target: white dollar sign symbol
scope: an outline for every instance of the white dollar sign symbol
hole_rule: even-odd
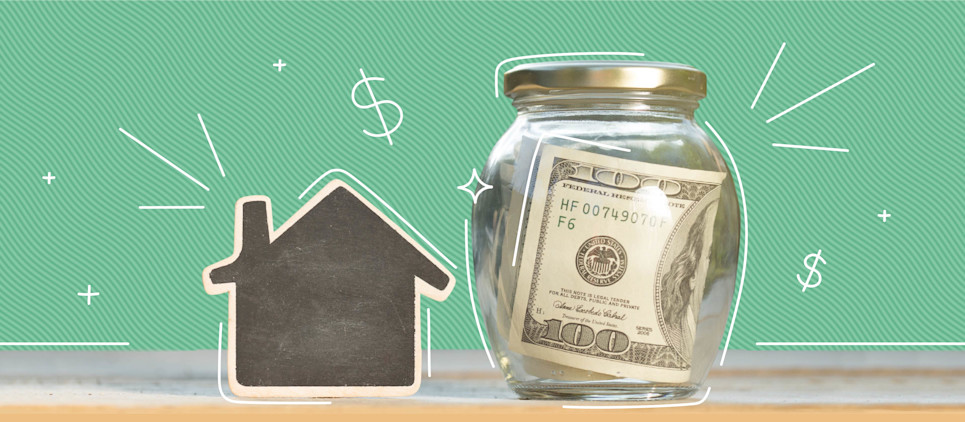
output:
[[[826,261],[820,256],[821,252],[820,248],[816,254],[810,254],[805,257],[804,262],[805,267],[810,270],[806,280],[802,280],[800,274],[797,275],[798,282],[803,286],[802,292],[806,291],[809,288],[817,287],[822,281],[822,277],[820,272],[815,269],[819,261],[826,264]],[[817,281],[813,284],[809,283],[813,274],[817,274]],[[813,264],[809,264],[808,261],[813,257],[814,259]]]
[[[366,109],[374,107],[377,112],[383,127],[383,133],[376,134],[363,129],[363,133],[372,137],[386,137],[391,146],[393,143],[390,135],[400,127],[403,117],[403,112],[400,106],[395,102],[388,100],[377,101],[369,81],[384,81],[384,78],[378,77],[366,77],[362,68],[360,71],[362,79],[353,86],[351,94],[353,103],[357,108]],[[384,104],[392,105],[398,110],[399,114],[398,121],[394,127],[388,130],[388,128],[380,106]],[[356,101],[355,95],[356,91],[362,83],[366,84],[372,103],[365,105]]]

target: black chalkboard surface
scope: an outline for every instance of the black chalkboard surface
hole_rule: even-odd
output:
[[[236,203],[234,256],[205,268],[203,275],[205,289],[208,294],[229,293],[229,384],[235,395],[251,397],[331,397],[408,395],[418,391],[421,375],[420,295],[443,301],[455,285],[453,275],[393,222],[340,180],[329,183],[277,231],[272,229],[270,199],[262,196],[244,197]]]

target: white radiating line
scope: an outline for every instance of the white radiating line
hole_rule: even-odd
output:
[[[696,406],[704,403],[708,398],[711,391],[711,387],[708,387],[704,395],[700,400],[696,401],[680,403],[646,404],[646,405],[565,405],[561,406],[566,409],[602,410],[611,409],[632,409],[655,408],[662,408],[683,407]]]
[[[596,142],[580,139],[563,135],[551,134],[541,134],[541,135],[534,149],[533,155],[526,181],[524,192],[523,200],[514,248],[512,266],[516,266],[519,245],[525,212],[527,200],[529,196],[529,189],[537,155],[544,138],[549,137],[553,137],[591,145],[605,149],[616,150],[627,152],[632,152],[629,148],[614,146]]]
[[[225,401],[235,404],[256,405],[330,405],[331,401],[263,401],[259,400],[255,401],[233,399],[226,396],[223,390],[221,372],[222,374],[222,351],[223,323],[219,323],[218,359],[218,366],[217,379],[218,389],[221,396]]]
[[[800,102],[767,120],[766,123],[769,123],[808,102],[856,76],[876,65],[872,63],[830,86],[822,90]]]
[[[752,110],[755,107],[764,89],[786,45],[786,42],[783,42],[778,52],[757,93],[750,107]]]
[[[210,191],[210,189],[202,183],[192,176],[170,161],[142,142],[126,131],[122,128],[119,128],[120,133],[121,132],[157,157],[167,164],[198,185],[207,191]]]
[[[200,113],[198,113],[198,117],[202,127],[204,133],[208,142],[213,155],[215,159],[222,177],[225,177],[225,173],[222,166],[221,162],[209,135],[204,122]]]
[[[744,246],[742,267],[737,299],[734,310],[721,359],[720,366],[723,366],[736,320],[742,293],[746,272],[746,267],[748,256],[749,232],[749,227],[746,200],[742,181],[737,164],[731,152],[718,133],[707,120],[705,124],[715,136],[724,148],[733,166],[738,185],[740,191],[743,215],[744,237]]]
[[[485,339],[476,308],[473,292],[473,288],[471,280],[469,257],[469,233],[468,220],[464,220],[464,240],[466,272],[467,285],[469,294],[470,305],[474,316],[481,343],[483,346],[490,364],[492,368],[496,368],[494,362]]]
[[[139,206],[138,208],[142,210],[187,210],[204,209],[206,206],[200,206],[189,205],[185,206]]]
[[[756,345],[765,347],[770,346],[860,346],[877,347],[900,346],[965,346],[965,342],[757,342]]]
[[[0,346],[73,346],[129,346],[130,342],[0,342]]]
[[[325,172],[314,181],[297,197],[301,199],[310,191],[322,180],[329,175],[333,173],[340,173],[346,175],[367,191],[371,195],[377,199],[380,203],[388,209],[411,230],[437,254],[453,268],[457,268],[457,266],[430,242],[391,206],[366,185],[353,175],[347,171],[342,169],[332,169]]]
[[[494,89],[495,97],[499,98],[499,71],[502,66],[510,62],[520,60],[525,60],[541,58],[580,56],[596,56],[603,55],[626,56],[634,56],[643,57],[645,53],[633,52],[573,52],[569,53],[557,53],[530,55],[515,57],[501,61],[496,67],[494,75]]]
[[[815,146],[797,145],[789,144],[773,143],[772,146],[775,147],[787,148],[804,149],[825,151],[840,152],[849,152],[849,149],[843,148],[821,147]]]
[[[431,309],[427,307],[426,309],[427,329],[427,374],[430,379],[431,377],[432,362],[431,355]]]

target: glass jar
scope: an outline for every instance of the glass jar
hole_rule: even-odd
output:
[[[700,386],[717,355],[734,290],[739,244],[739,214],[733,182],[720,152],[694,120],[694,112],[706,91],[706,75],[691,66],[666,63],[610,61],[570,61],[521,65],[505,73],[504,90],[518,110],[517,118],[493,149],[480,179],[494,188],[479,198],[473,209],[472,232],[477,291],[491,346],[510,387],[522,397],[616,400],[676,399],[691,396]]]

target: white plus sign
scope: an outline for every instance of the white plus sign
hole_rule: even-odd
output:
[[[879,214],[878,217],[881,218],[882,218],[883,222],[887,222],[887,218],[893,216],[890,214],[888,214],[886,210],[883,210],[882,214]]]
[[[282,62],[282,61],[283,60],[279,59],[278,63],[273,64],[274,67],[277,67],[279,72],[281,71],[283,67],[287,66],[287,64]]]
[[[87,305],[90,306],[91,304],[91,298],[94,296],[98,296],[101,294],[98,292],[92,292],[92,288],[91,285],[88,285],[88,289],[86,293],[80,292],[76,294],[79,296],[86,296],[87,300]]]
[[[48,185],[50,185],[52,181],[52,180],[56,179],[56,177],[51,175],[53,174],[50,172],[48,172],[48,174],[41,178],[46,180]]]

